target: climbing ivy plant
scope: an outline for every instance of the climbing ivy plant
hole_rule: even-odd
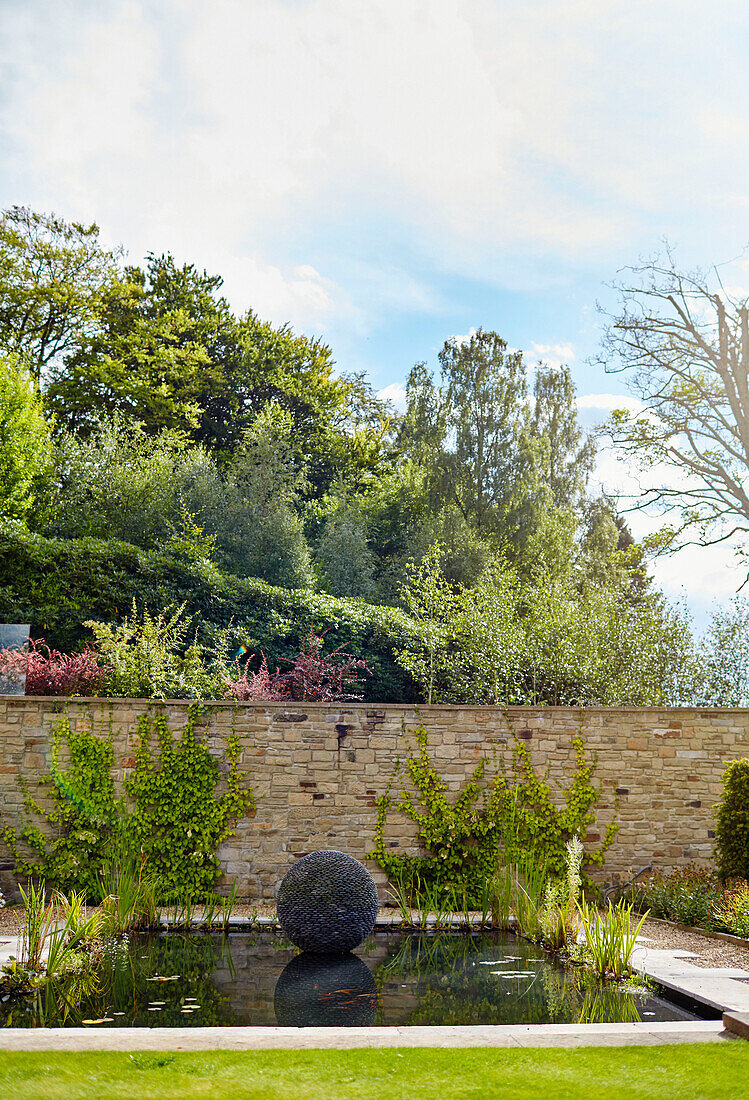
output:
[[[82,892],[88,897],[97,898],[100,891],[99,875],[116,833],[119,814],[112,773],[114,759],[111,731],[104,737],[96,736],[86,729],[73,730],[67,716],[62,716],[53,733],[50,773],[37,781],[40,797],[47,790],[46,806],[32,793],[29,783],[19,776],[25,822],[19,833],[2,820],[0,835],[15,858],[17,874],[48,879],[64,889]],[[43,831],[35,821],[46,822],[47,829]],[[61,762],[66,756],[67,766]]]
[[[602,790],[592,781],[597,759],[587,760],[583,736],[575,737],[576,767],[561,807],[554,802],[550,785],[536,774],[527,747],[515,739],[510,774],[499,769],[491,779],[486,776],[490,761],[482,758],[452,802],[445,783],[430,758],[427,732],[421,727],[414,730],[415,744],[410,744],[405,768],[413,788],[402,790],[395,808],[414,823],[423,854],[414,856],[395,851],[385,837],[388,814],[393,804],[392,788],[400,772],[399,763],[385,793],[379,798],[374,848],[370,855],[392,879],[406,886],[412,892],[420,887],[439,888],[447,898],[455,889],[465,891],[468,902],[477,903],[500,860],[512,863],[529,861],[542,866],[549,877],[560,877],[564,874],[566,842],[574,835],[584,836],[596,819],[595,808]],[[601,864],[619,828],[614,821],[608,825],[598,850],[586,850],[585,864]]]
[[[144,715],[139,721],[135,768],[126,781],[126,790],[134,806],[125,822],[124,831],[131,847],[142,852],[161,883],[166,897],[207,893],[215,883],[219,870],[216,848],[231,832],[236,819],[254,812],[255,797],[244,785],[244,777],[239,769],[240,743],[235,733],[229,736],[226,748],[226,790],[217,798],[215,792],[220,776],[219,764],[196,734],[196,711],[192,708],[178,741],[169,728],[164,714]],[[153,733],[156,737],[158,753],[153,752]]]
[[[19,831],[4,823],[0,827],[0,835],[14,856],[19,874],[43,878],[66,890],[83,891],[92,902],[101,897],[101,873],[106,863],[116,858],[144,862],[158,881],[161,901],[211,890],[218,876],[217,846],[231,833],[237,818],[254,813],[255,799],[239,766],[240,745],[235,733],[228,737],[225,752],[225,791],[216,795],[222,768],[196,730],[199,714],[198,706],[192,706],[182,732],[175,738],[163,713],[142,716],[138,724],[135,767],[125,780],[125,797],[117,798],[112,772],[114,758],[111,728],[103,737],[86,728],[74,729],[64,715],[54,731],[50,774],[39,779],[39,787],[48,789],[48,799],[34,798],[27,783],[22,783],[25,823]]]

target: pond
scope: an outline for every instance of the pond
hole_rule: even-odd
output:
[[[236,1025],[329,1026],[499,1024],[690,1020],[698,1017],[653,993],[626,991],[612,984],[601,984],[581,968],[561,966],[537,946],[508,933],[457,934],[453,933],[420,934],[376,932],[353,955],[330,957],[300,954],[281,936],[271,933],[133,935],[123,945],[106,950],[96,975],[48,984],[34,995],[0,1005],[1,1026],[78,1026],[92,1023],[114,1027],[154,1027]]]

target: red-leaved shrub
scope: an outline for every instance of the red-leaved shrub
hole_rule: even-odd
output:
[[[26,674],[26,695],[74,696],[93,696],[100,692],[105,682],[108,668],[99,664],[99,657],[95,649],[88,647],[81,653],[66,654],[49,648],[42,640],[30,640],[29,648],[25,650],[0,649],[0,674],[12,676]]]
[[[341,647],[328,654],[321,653],[325,632],[317,636],[312,628],[289,671],[282,673],[277,669],[275,675],[270,673],[265,656],[258,671],[253,673],[247,667],[253,655],[248,657],[240,676],[240,666],[237,660],[237,680],[226,680],[226,689],[228,697],[243,701],[281,701],[289,699],[299,702],[331,702],[359,699],[360,695],[352,693],[349,689],[360,682],[360,673],[371,674],[365,661],[344,652]]]
[[[277,670],[275,676],[270,673],[265,655],[263,653],[261,666],[257,672],[250,671],[247,666],[250,657],[241,670],[238,659],[236,662],[237,676],[236,680],[229,679],[225,680],[227,697],[242,701],[279,701],[288,698],[288,689],[280,672]]]
[[[300,652],[295,659],[289,672],[284,674],[291,698],[297,701],[318,701],[329,702],[360,699],[361,695],[350,692],[349,688],[360,683],[360,672],[371,675],[364,659],[357,659],[343,651],[342,646],[328,654],[321,653],[325,632],[317,636],[311,628],[309,638],[304,641]]]

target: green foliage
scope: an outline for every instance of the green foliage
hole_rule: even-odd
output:
[[[749,883],[741,878],[725,882],[713,871],[694,866],[675,869],[667,874],[655,872],[637,881],[629,892],[635,906],[641,911],[647,908],[654,916],[682,924],[731,933],[749,939]]]
[[[595,819],[595,807],[601,791],[591,783],[597,760],[587,761],[582,737],[575,738],[576,768],[561,808],[553,801],[549,785],[536,775],[527,748],[517,740],[513,747],[513,765],[510,777],[500,772],[487,779],[487,759],[480,761],[454,801],[449,800],[446,783],[439,775],[430,757],[426,732],[422,727],[415,729],[416,747],[410,746],[405,767],[414,790],[402,790],[396,809],[416,825],[419,844],[426,853],[415,857],[394,853],[385,840],[386,819],[392,804],[391,784],[379,799],[374,848],[371,856],[391,878],[410,886],[415,876],[424,884],[437,886],[448,895],[456,888],[464,889],[470,901],[476,902],[482,895],[484,883],[495,875],[500,860],[511,864],[526,861],[543,867],[546,874],[559,878],[565,873],[567,840],[579,834],[584,836]],[[619,826],[610,822],[598,850],[586,853],[585,863],[601,865]]]
[[[66,651],[80,647],[89,635],[81,625],[86,619],[115,624],[131,614],[133,602],[151,608],[184,607],[185,616],[194,616],[201,642],[212,647],[220,631],[229,628],[230,639],[256,653],[264,652],[270,668],[286,667],[299,652],[311,626],[326,629],[326,643],[332,650],[340,647],[366,660],[373,674],[363,685],[364,699],[411,702],[418,696],[414,681],[398,665],[394,656],[396,649],[418,649],[418,627],[402,612],[318,593],[273,588],[258,580],[233,577],[206,562],[186,560],[167,551],[143,551],[129,544],[88,539],[46,539],[0,524],[0,617],[7,621],[32,622],[32,634],[45,636],[49,644]]]
[[[15,858],[17,872],[49,881],[62,889],[76,891],[96,902],[111,893],[112,884],[126,885],[135,915],[151,912],[154,894],[162,901],[178,896],[210,892],[218,875],[217,846],[231,832],[233,821],[254,811],[254,798],[238,765],[240,746],[235,734],[228,738],[225,753],[225,792],[215,795],[221,775],[220,764],[196,732],[198,709],[192,706],[179,739],[175,739],[163,714],[143,715],[138,723],[135,767],[125,780],[126,799],[116,797],[112,772],[114,763],[111,733],[101,738],[87,728],[73,729],[65,715],[55,728],[51,774],[38,782],[49,789],[49,805],[44,805],[25,791],[24,808],[28,821],[19,832],[4,824],[1,836]],[[46,823],[46,832],[30,821],[36,816]],[[111,921],[116,923],[122,916],[119,908],[111,911]],[[63,752],[67,757],[67,767],[62,765]]]
[[[602,912],[593,906],[589,908],[583,896],[580,901],[580,912],[585,940],[596,974],[601,978],[623,979],[629,972],[629,960],[647,913],[638,921],[634,920],[633,907],[622,901],[608,907]]]
[[[31,373],[20,358],[11,354],[0,353],[0,507],[4,516],[14,519],[24,519],[30,510],[43,475],[47,472],[50,461],[50,433],[43,413],[41,399]]]
[[[736,598],[731,606],[716,611],[700,646],[703,681],[700,703],[705,706],[728,707],[746,707],[749,702],[749,605],[745,599]]]
[[[117,828],[118,807],[112,774],[114,759],[111,736],[98,737],[85,728],[73,729],[64,715],[54,729],[50,774],[41,778],[38,784],[49,792],[44,804],[31,793],[27,782],[21,782],[25,823],[19,833],[3,821],[2,838],[16,860],[17,872],[27,876],[38,876],[54,883],[62,889],[82,892],[89,897],[98,897],[100,871],[106,861],[111,839]],[[33,822],[36,817],[47,825],[45,832]]]
[[[719,871],[723,879],[738,878],[749,879],[749,759],[741,759],[730,762],[723,774],[723,791],[716,812],[716,859]]]
[[[591,705],[659,705],[690,701],[700,690],[700,665],[686,621],[655,595],[644,595],[634,604],[625,592],[614,588],[580,589],[573,574],[553,576],[542,567],[531,581],[523,580],[499,555],[471,587],[449,585],[442,570],[442,548],[437,545],[417,569],[411,570],[402,598],[422,628],[419,649],[399,651],[398,659],[420,684],[425,697],[441,703]]]
[[[447,626],[454,604],[454,596],[441,571],[442,545],[436,542],[418,565],[412,565],[407,571],[407,579],[402,589],[401,596],[410,615],[420,626],[424,646],[416,650],[405,649],[398,652],[397,657],[402,666],[420,683],[428,706],[432,703],[437,671],[444,665],[449,634]]]
[[[104,294],[114,277],[117,255],[100,247],[98,226],[65,221],[55,215],[33,212],[28,207],[15,206],[0,213],[0,345],[25,355],[36,379],[56,360],[72,350],[81,340],[97,330],[101,315]]]
[[[158,878],[163,896],[204,895],[212,888],[218,876],[219,866],[215,853],[222,840],[230,834],[233,821],[254,811],[255,803],[252,793],[244,787],[245,776],[239,771],[240,744],[235,734],[228,738],[226,752],[225,792],[216,798],[215,790],[220,778],[219,764],[196,734],[197,709],[193,707],[177,742],[164,715],[144,716],[138,722],[135,770],[126,778],[126,790],[134,806],[123,827],[134,851],[142,851],[152,874]],[[154,760],[151,740],[154,732],[158,743],[158,755]]]
[[[188,644],[190,622],[183,617],[184,605],[170,614],[160,613],[154,617],[144,608],[140,614],[134,601],[131,618],[116,626],[90,620],[84,624],[93,631],[101,665],[107,669],[102,693],[112,697],[149,698],[214,698],[222,696],[221,668],[217,669],[205,663],[205,649],[195,640]]]
[[[691,865],[683,868],[677,868],[667,874],[654,872],[637,880],[630,892],[631,896],[639,911],[650,910],[654,916],[682,924],[708,927],[715,927],[713,915],[722,898],[723,889],[719,880],[713,871]]]

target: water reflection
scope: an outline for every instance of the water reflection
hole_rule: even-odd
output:
[[[537,946],[507,933],[472,935],[444,933],[413,935],[391,932],[374,934],[353,954],[333,957],[298,953],[287,940],[272,933],[132,936],[129,945],[105,955],[94,981],[76,984],[76,979],[0,1005],[0,1026],[64,1026],[111,1019],[110,1027],[230,1025],[293,1026],[450,1025],[695,1019],[690,1014],[657,996],[632,994],[612,985],[600,985],[587,970],[561,967]]]
[[[371,1026],[375,1023],[378,997],[375,979],[363,960],[351,953],[341,956],[330,956],[305,952],[290,960],[279,977],[274,992],[274,1007],[277,1023],[281,1026]]]

